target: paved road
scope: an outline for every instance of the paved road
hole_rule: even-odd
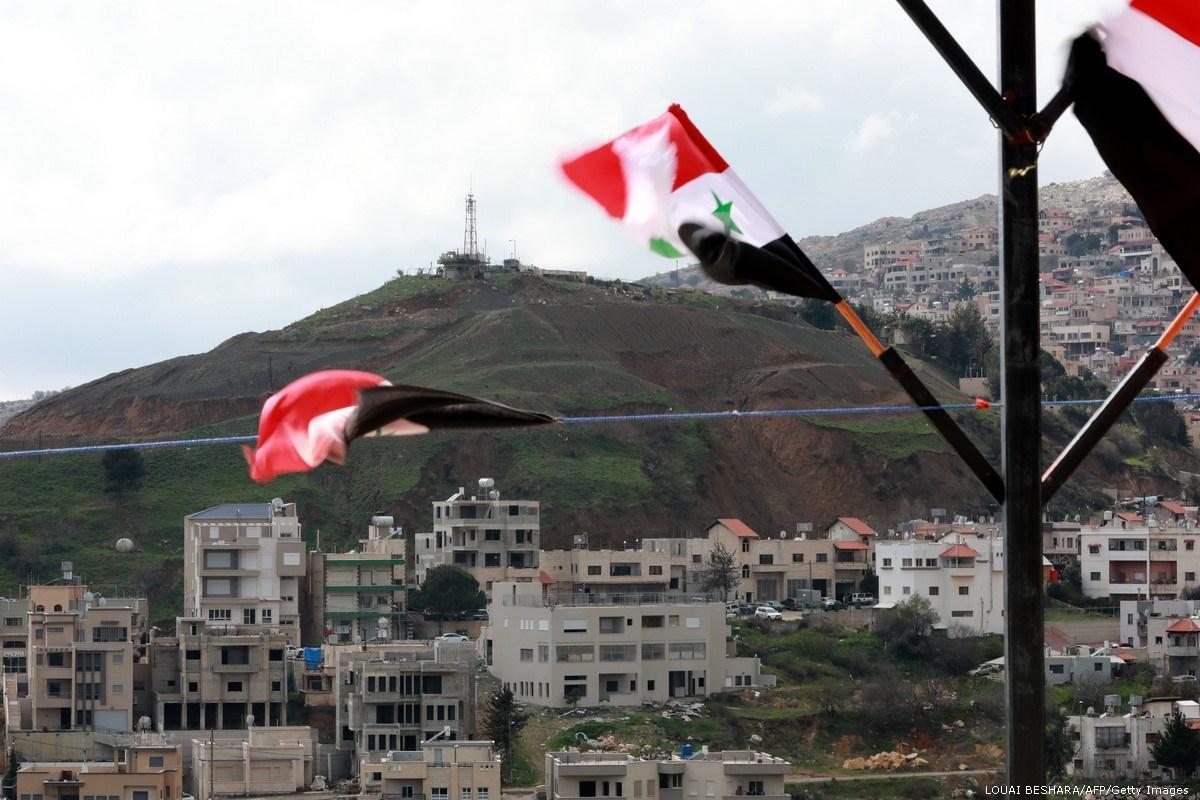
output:
[[[933,778],[957,776],[973,776],[996,775],[1003,771],[998,768],[985,770],[943,771],[912,771],[878,772],[865,771],[861,774],[830,776],[791,775],[786,778],[786,783],[824,783],[835,781],[887,780],[914,777],[929,777]]]

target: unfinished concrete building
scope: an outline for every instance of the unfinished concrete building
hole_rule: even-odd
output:
[[[336,655],[337,728],[340,732],[338,748],[355,752],[356,759],[377,758],[388,751],[401,750],[416,751],[424,741],[448,728],[447,740],[471,739],[475,732],[476,680],[475,665],[478,658],[472,643],[437,641],[370,647],[356,651],[339,650]]]

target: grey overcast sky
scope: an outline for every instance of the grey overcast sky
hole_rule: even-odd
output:
[[[516,252],[525,262],[630,279],[668,268],[563,183],[554,166],[559,152],[606,139],[680,102],[756,193],[795,236],[836,233],[885,215],[901,215],[995,190],[996,137],[988,119],[891,0],[682,1],[367,3],[58,3],[29,1],[0,7],[0,400],[88,381],[117,370],[208,349],[238,332],[277,327],[381,284],[399,269],[428,265],[441,251],[462,245],[463,198],[470,184],[477,195],[480,234],[493,258]],[[1039,4],[1040,95],[1044,101],[1058,86],[1069,38],[1121,6],[1120,0],[1051,0]],[[995,74],[995,0],[934,0],[932,5],[988,75]],[[1042,182],[1091,177],[1104,169],[1081,128],[1068,114],[1044,148],[1040,168]]]

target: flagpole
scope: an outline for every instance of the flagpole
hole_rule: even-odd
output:
[[[1040,371],[1037,145],[1029,135],[1016,136],[1000,131],[1000,231],[1003,311],[1001,359],[1002,383],[1002,463],[1006,492],[1003,514],[1004,532],[1006,751],[1008,785],[1034,787],[1045,781],[1045,726],[1044,625],[1042,592]],[[1017,117],[1030,120],[1036,112],[1035,0],[998,0],[999,30],[999,92]]]
[[[1004,499],[1004,485],[1000,475],[939,402],[928,388],[894,348],[884,346],[847,301],[841,299],[833,305],[845,320],[887,370],[893,379],[897,381],[942,437],[946,440],[998,503],[1002,503]]]
[[[1140,393],[1168,359],[1166,351],[1188,321],[1200,306],[1200,293],[1194,293],[1160,337],[1153,347],[1146,352],[1133,371],[1129,373],[1042,475],[1042,493],[1044,503],[1051,498]]]

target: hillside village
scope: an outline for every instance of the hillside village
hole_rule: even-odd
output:
[[[713,519],[702,537],[646,536],[622,549],[592,548],[582,533],[565,550],[542,547],[542,502],[503,494],[487,477],[431,502],[410,539],[397,519],[375,514],[356,546],[342,552],[306,546],[302,508],[281,498],[201,508],[183,519],[184,609],[169,628],[150,626],[149,602],[134,589],[90,586],[69,562],[57,579],[23,587],[1,601],[5,741],[19,795],[45,795],[51,785],[77,787],[81,797],[156,790],[162,797],[285,794],[312,788],[387,797],[497,798],[511,784],[536,781],[550,797],[586,797],[605,780],[666,782],[717,781],[726,796],[784,797],[785,782],[806,776],[953,770],[963,774],[956,791],[985,784],[1002,757],[994,742],[1004,712],[995,703],[1005,663],[996,646],[1004,625],[1003,547],[996,521],[939,510],[877,530],[854,516],[795,523],[777,533],[756,531],[735,516]],[[1065,742],[1060,768],[1073,779],[1162,778],[1149,749],[1176,712],[1200,726],[1196,678],[1200,668],[1200,512],[1195,505],[1161,497],[1114,497],[1111,508],[1088,520],[1045,521],[1043,581],[1049,596],[1046,672]],[[1098,637],[1070,635],[1065,600],[1109,610]],[[877,692],[895,692],[898,670],[915,707],[882,715]],[[774,715],[811,730],[807,740],[760,723]],[[532,715],[534,739],[499,741],[505,723],[523,727]],[[527,710],[497,723],[497,697]],[[857,674],[840,698],[827,689],[847,669]],[[871,718],[855,736],[843,725],[860,714]],[[113,548],[132,552],[136,543],[122,538]],[[681,737],[664,749],[662,735]]]

